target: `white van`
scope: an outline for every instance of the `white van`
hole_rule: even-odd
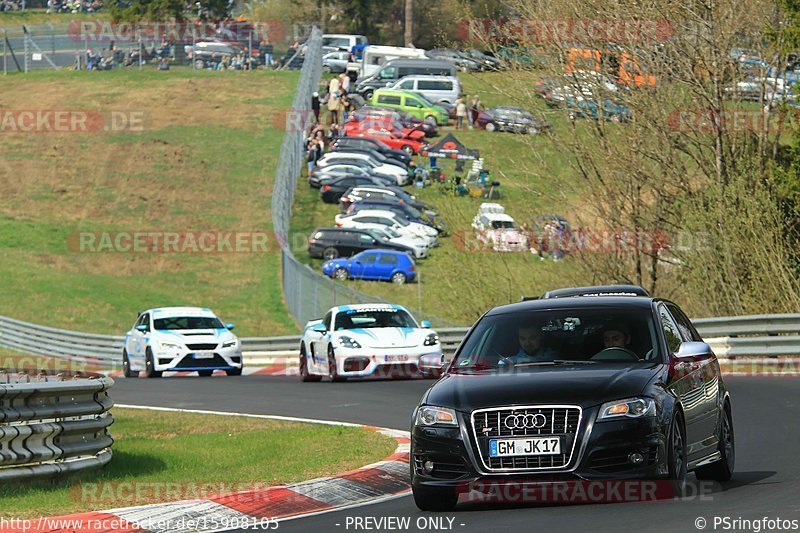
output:
[[[425,50],[423,49],[399,47],[369,45],[364,48],[361,61],[354,63],[349,63],[347,67],[349,73],[352,71],[356,73],[359,80],[370,76],[376,72],[384,65],[388,62],[395,59],[405,58],[426,59]]]
[[[358,45],[367,45],[368,43],[367,39],[364,35],[341,34],[324,34],[322,38],[322,46],[324,51],[342,51],[351,52],[354,47]]]
[[[454,76],[410,75],[402,78],[392,85],[391,88],[405,90],[420,94],[432,102],[436,103],[453,104],[461,96],[461,88],[459,79]]]

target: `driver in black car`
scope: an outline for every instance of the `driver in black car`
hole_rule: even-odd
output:
[[[521,349],[515,354],[499,361],[499,365],[554,361],[557,355],[551,350],[547,349],[544,343],[544,335],[539,324],[522,324],[518,330],[518,341]]]
[[[630,350],[629,346],[631,341],[631,337],[627,326],[621,323],[613,323],[606,326],[603,331],[603,343],[605,349],[617,347]]]

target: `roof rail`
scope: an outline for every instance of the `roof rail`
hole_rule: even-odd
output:
[[[540,298],[545,299],[572,297],[607,296],[638,296],[649,297],[650,295],[644,288],[634,285],[606,285],[602,286],[597,286],[577,287],[556,289],[547,292]]]

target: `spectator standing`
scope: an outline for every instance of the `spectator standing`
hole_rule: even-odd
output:
[[[341,110],[341,100],[338,89],[337,91],[329,93],[328,98],[328,102],[327,104],[330,117],[330,124],[339,124],[339,114]]]
[[[470,127],[475,126],[479,114],[483,107],[483,105],[479,98],[479,97],[476,93],[470,101],[469,109],[470,113]]]
[[[259,54],[261,55],[265,69],[272,68],[274,48],[270,41],[269,37],[265,37],[261,42],[259,49]]]
[[[456,99],[456,112],[457,122],[456,129],[459,130],[464,129],[464,124],[467,117],[467,108],[462,98]]]
[[[319,93],[315,91],[312,95],[311,100],[311,108],[315,118],[315,122],[319,124],[320,116],[320,104]]]
[[[340,87],[339,79],[335,77],[330,80],[328,87],[328,91],[329,95],[331,95],[335,94],[339,91]]]
[[[350,83],[350,78],[345,73],[341,73],[339,77],[339,81],[341,90],[345,93],[349,93]]]

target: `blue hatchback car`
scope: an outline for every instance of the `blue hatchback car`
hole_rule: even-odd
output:
[[[415,278],[415,265],[413,260],[407,253],[380,249],[372,249],[364,251],[349,258],[340,258],[327,261],[321,266],[324,274],[338,280],[355,279],[390,281],[394,283],[401,284],[411,281]]]

